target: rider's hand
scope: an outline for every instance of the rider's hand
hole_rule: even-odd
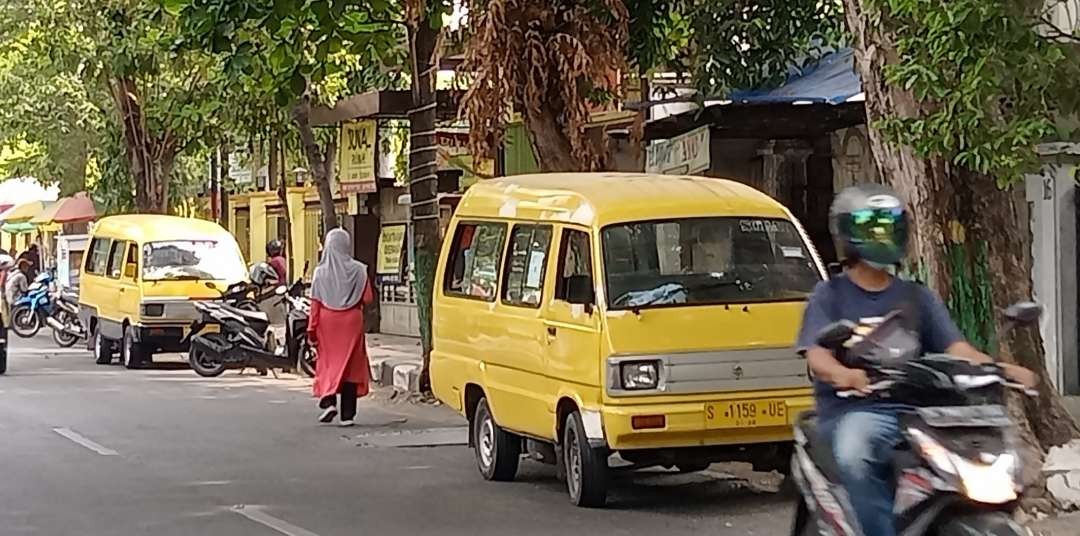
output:
[[[1017,365],[1009,364],[1000,364],[1002,370],[1009,379],[1020,384],[1029,389],[1035,388],[1039,382],[1038,376],[1032,371],[1026,368]]]
[[[853,368],[847,368],[837,374],[833,381],[833,387],[839,391],[857,391],[863,394],[870,394],[869,386],[870,382],[865,370]]]

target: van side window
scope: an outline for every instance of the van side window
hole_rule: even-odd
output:
[[[457,227],[447,263],[447,272],[444,276],[444,290],[447,294],[478,299],[486,301],[494,301],[497,290],[500,264],[506,232],[506,225],[499,223],[462,223]]]
[[[562,234],[560,250],[559,267],[559,275],[555,291],[555,299],[565,301],[567,296],[567,281],[572,277],[584,277],[591,281],[593,277],[590,239],[586,232],[570,229],[565,229]]]
[[[109,278],[120,279],[124,254],[127,248],[127,244],[125,242],[117,241],[112,244],[111,250],[109,255],[107,273]]]
[[[508,304],[532,307],[539,307],[541,300],[552,232],[550,226],[522,225],[515,225],[505,263],[505,280],[503,290],[503,301]]]
[[[85,271],[91,274],[104,275],[106,271],[109,250],[111,243],[109,239],[105,238],[94,238],[90,246],[90,251],[86,258]]]
[[[124,268],[124,277],[129,278],[135,278],[138,273],[138,249],[135,243],[129,243],[127,247],[127,253]]]

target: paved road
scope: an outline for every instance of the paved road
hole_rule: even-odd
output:
[[[371,534],[506,535],[781,535],[788,529],[791,506],[763,488],[767,486],[714,472],[694,475],[641,475],[619,481],[609,510],[582,510],[570,506],[550,467],[525,462],[519,482],[504,484],[482,482],[475,469],[471,451],[461,446],[396,448],[394,442],[432,443],[460,441],[462,421],[442,408],[420,407],[378,396],[362,401],[359,427],[347,429],[317,424],[307,381],[290,376],[276,379],[232,372],[218,379],[200,378],[176,361],[156,364],[152,370],[128,371],[116,366],[96,366],[84,350],[56,350],[46,337],[33,340],[13,340],[8,374],[0,377],[0,525],[1,535],[182,535],[321,536]]]

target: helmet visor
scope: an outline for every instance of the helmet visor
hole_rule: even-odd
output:
[[[848,223],[849,227],[847,235],[862,259],[878,265],[891,265],[899,262],[905,256],[908,239],[908,226],[905,212],[902,207],[885,207],[860,209],[851,213]]]

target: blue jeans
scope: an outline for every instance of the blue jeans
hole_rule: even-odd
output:
[[[840,474],[841,483],[846,490],[864,536],[895,536],[893,507],[894,503],[895,487],[891,473],[892,452],[902,439],[897,414],[884,409],[870,410],[859,409],[848,412],[833,418],[826,426]]]

